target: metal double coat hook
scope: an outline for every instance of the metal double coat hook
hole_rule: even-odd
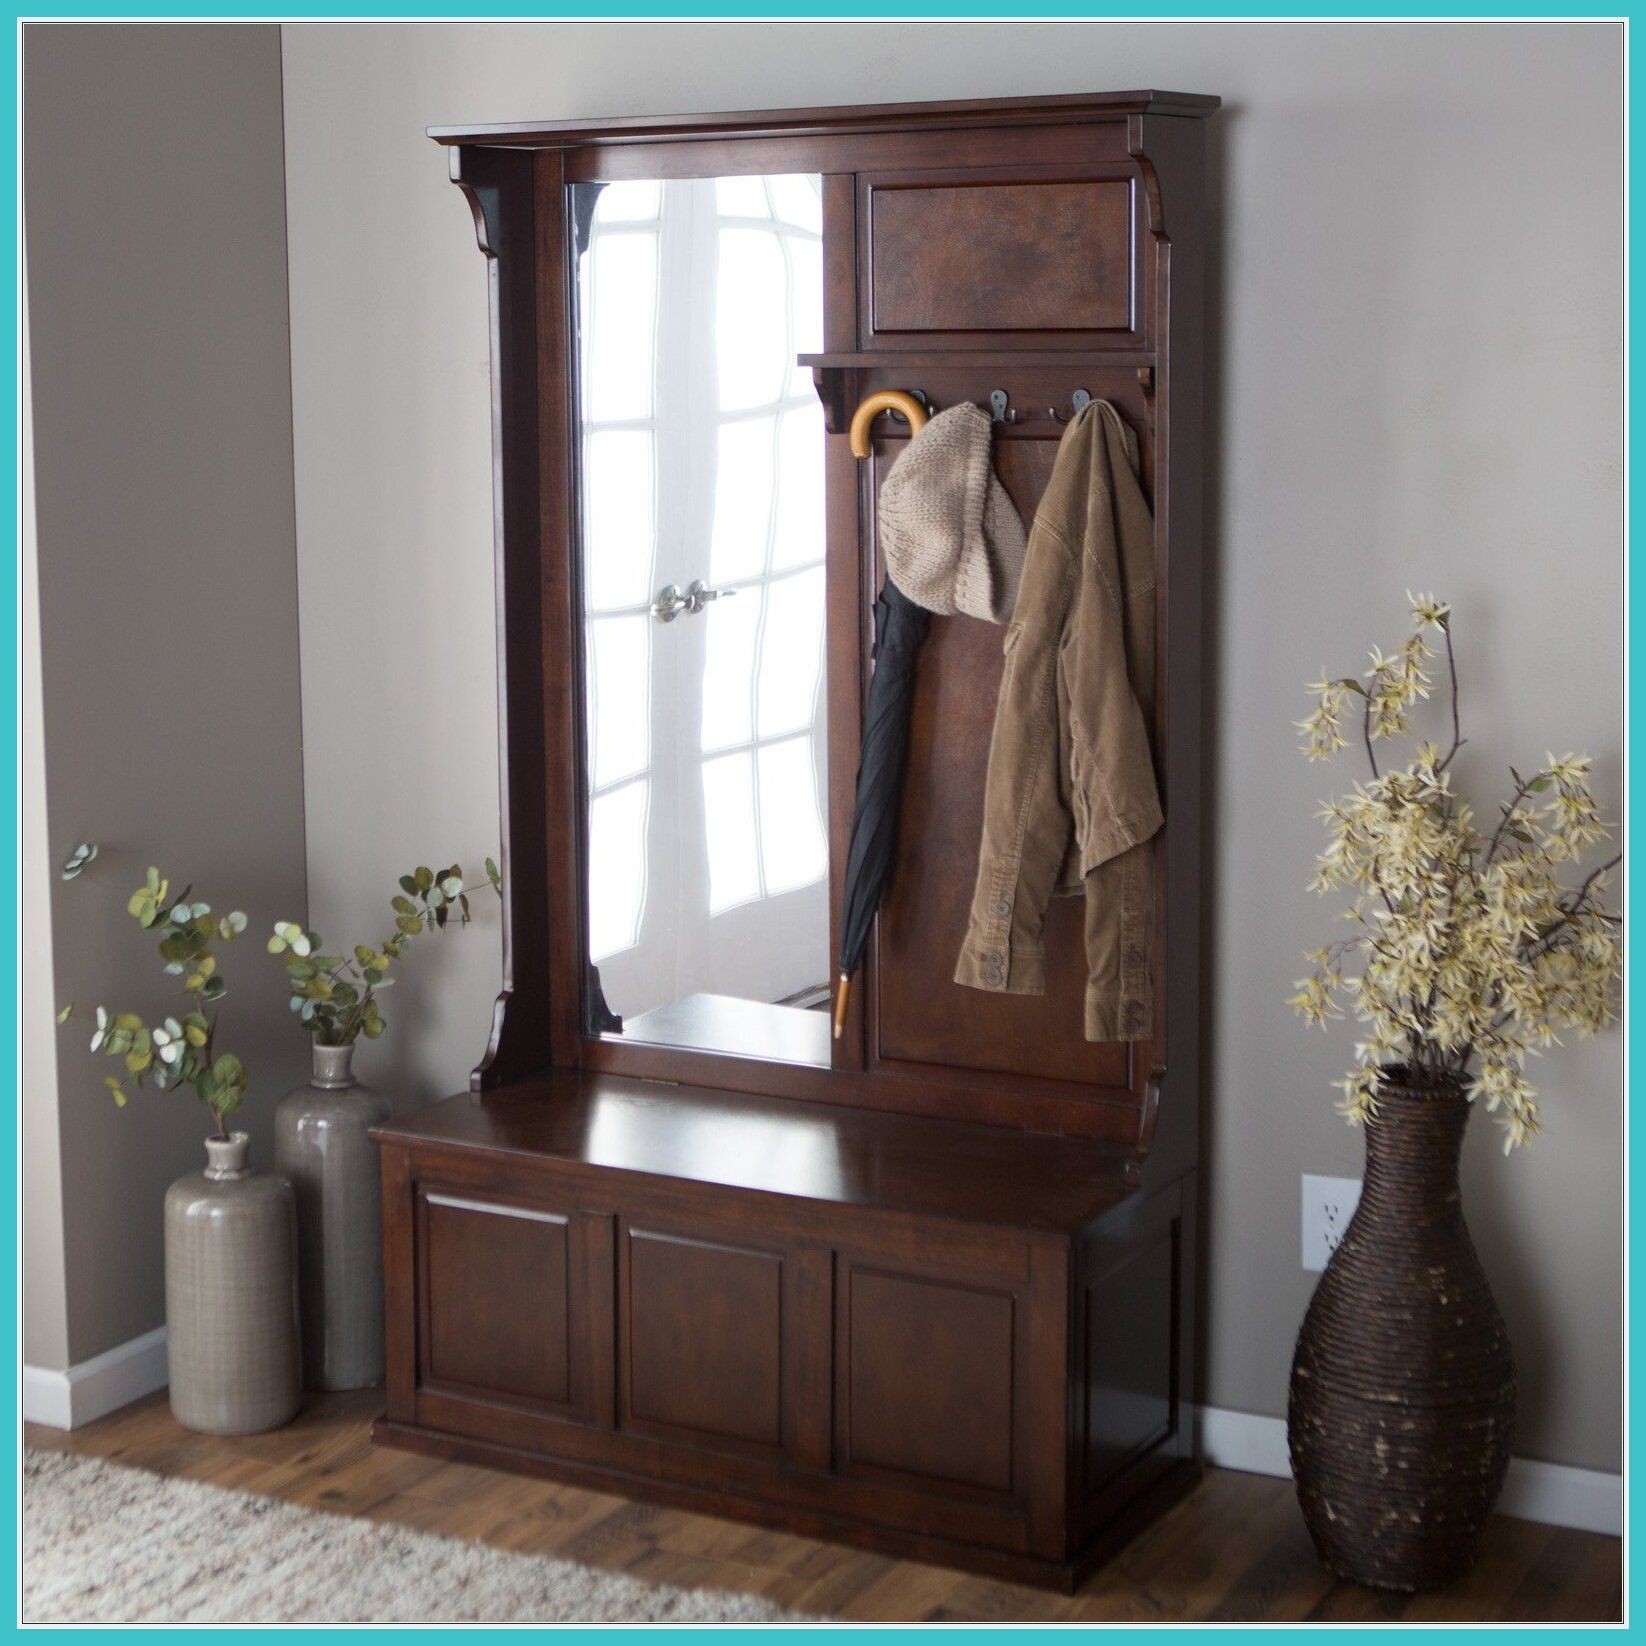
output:
[[[1065,414],[1055,407],[1048,407],[1041,411],[1022,412],[1010,406],[1008,392],[1003,389],[996,389],[989,394],[989,409],[994,422],[1013,424],[1040,421],[1048,421],[1061,424],[1068,422],[1089,404],[1092,396],[1083,388],[1074,391],[1071,397],[1071,410]]]

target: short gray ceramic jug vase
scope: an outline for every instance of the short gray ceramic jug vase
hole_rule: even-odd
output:
[[[296,1415],[302,1397],[295,1276],[295,1208],[292,1188],[283,1178],[251,1171],[248,1134],[237,1132],[227,1139],[206,1139],[207,1169],[176,1180],[164,1199],[164,1226],[170,1406],[183,1427],[209,1434],[248,1434],[279,1427]]]
[[[291,1091],[277,1106],[275,1119],[276,1169],[291,1182],[296,1194],[304,1382],[309,1388],[343,1391],[381,1382],[384,1364],[379,1161],[369,1129],[390,1117],[389,1101],[355,1082],[351,1069],[353,1046],[313,1045],[312,1081]]]

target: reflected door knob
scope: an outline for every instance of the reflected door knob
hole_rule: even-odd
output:
[[[686,590],[685,601],[687,612],[694,613],[701,611],[708,603],[721,598],[733,597],[737,592],[734,588],[716,589],[706,587],[701,580],[694,580]]]
[[[659,591],[651,605],[652,615],[661,623],[670,623],[683,611],[689,614],[700,612],[709,602],[735,595],[737,591],[731,588],[713,589],[705,586],[701,580],[694,580],[683,593],[675,583],[668,584]]]

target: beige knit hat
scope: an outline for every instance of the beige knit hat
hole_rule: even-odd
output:
[[[941,616],[959,612],[998,623],[1008,621],[1015,604],[1026,552],[1026,532],[1017,510],[992,469],[990,416],[978,405],[964,401],[936,415],[907,444],[882,484],[879,501],[880,540],[891,579],[913,602]]]

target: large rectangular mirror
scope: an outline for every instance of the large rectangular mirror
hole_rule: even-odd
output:
[[[822,348],[821,178],[781,175],[574,185],[587,830],[588,1027],[624,1039],[828,1065],[829,934],[824,639],[824,438],[821,407],[796,354]]]

